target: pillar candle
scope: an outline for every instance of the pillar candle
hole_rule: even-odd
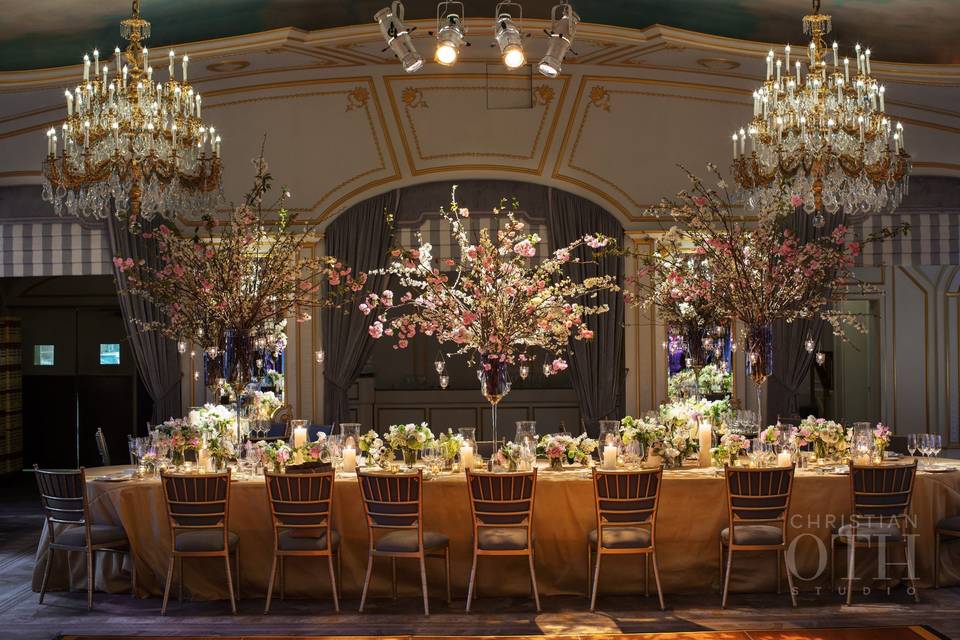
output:
[[[698,460],[700,468],[706,468],[711,466],[710,451],[712,444],[712,426],[708,421],[704,421],[699,424],[698,433],[699,447]]]
[[[306,444],[307,438],[307,427],[295,427],[293,435],[293,447],[299,447]]]
[[[618,447],[615,445],[605,445],[603,449],[603,469],[608,470],[615,470],[617,467]]]
[[[352,472],[356,470],[357,466],[357,459],[356,448],[348,446],[343,449],[343,455],[342,470],[345,472]]]
[[[777,457],[777,465],[781,467],[785,467],[792,466],[792,458],[791,454],[787,451],[781,451]]]
[[[466,445],[460,448],[460,462],[462,470],[473,469],[474,465],[474,451],[472,446]]]

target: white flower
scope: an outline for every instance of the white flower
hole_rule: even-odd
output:
[[[429,269],[431,265],[432,259],[431,250],[432,252],[432,244],[428,243],[425,243],[420,246],[419,253],[419,258],[421,266]]]

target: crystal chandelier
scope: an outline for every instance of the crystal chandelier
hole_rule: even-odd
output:
[[[92,63],[89,55],[84,55],[83,81],[65,92],[68,116],[60,127],[47,130],[48,145],[43,167],[42,199],[53,203],[55,213],[102,219],[110,215],[111,201],[118,218],[128,219],[130,224],[159,215],[173,217],[180,211],[201,211],[210,209],[221,197],[220,135],[201,121],[201,98],[187,81],[189,57],[181,56],[181,80],[175,79],[175,53],[169,51],[167,82],[154,81],[147,48],[141,44],[150,36],[150,23],[140,17],[140,0],[134,0],[131,17],[121,22],[121,34],[129,43],[124,52],[115,48],[115,69],[107,60],[101,69],[99,51],[94,50]]]
[[[857,44],[853,71],[848,58],[840,59],[836,41],[828,48],[823,37],[831,31],[831,16],[819,13],[819,0],[813,0],[813,14],[803,17],[804,33],[811,37],[808,48],[792,58],[789,44],[779,59],[771,49],[766,58],[765,82],[753,95],[753,120],[733,135],[733,172],[739,195],[752,208],[776,207],[787,194],[794,207],[802,206],[818,226],[825,224],[824,213],[835,214],[842,208],[847,215],[897,208],[907,191],[910,157],[904,149],[904,131],[899,121],[894,125],[885,112],[885,87],[871,76],[871,51]]]

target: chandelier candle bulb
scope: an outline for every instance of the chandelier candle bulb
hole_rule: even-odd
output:
[[[122,62],[121,59],[121,49],[117,46],[114,51],[117,73],[118,75],[121,71]]]
[[[881,112],[885,112],[885,86],[881,85],[878,90],[879,96],[879,109]]]
[[[170,50],[168,55],[169,59],[168,71],[170,80],[174,80],[175,78],[174,72],[175,52],[172,50]]]
[[[769,50],[767,57],[766,80],[770,81],[772,77],[773,62],[774,56],[773,50]]]
[[[65,90],[65,96],[67,105],[68,117],[72,117],[73,113],[73,100],[74,100],[73,96],[69,90]]]
[[[94,49],[93,53],[94,59],[94,68],[95,76],[99,77],[100,73],[99,60],[99,53],[98,49]]]
[[[738,136],[735,132],[732,136],[733,152],[733,158],[736,159],[737,157],[737,150]]]
[[[779,85],[781,79],[782,61],[781,59],[776,59],[776,83]]]
[[[814,41],[811,41],[809,45],[809,62],[812,67],[816,62],[816,45]]]
[[[838,67],[838,48],[839,48],[838,44],[835,40],[832,45],[833,55],[833,64],[835,71]]]
[[[801,84],[801,62],[798,60],[795,65],[796,73],[796,82],[798,86]]]
[[[849,83],[849,58],[845,57],[843,61],[844,67],[844,79],[845,83]]]
[[[871,70],[870,61],[871,51],[870,49],[866,49],[865,54],[865,69],[866,75],[871,75]]]
[[[181,81],[185,83],[188,78],[188,72],[187,74],[188,69],[189,57],[185,54],[182,58],[182,77]]]
[[[788,44],[784,47],[785,59],[785,63],[788,68],[790,64],[790,58],[791,48],[789,44]]]
[[[90,63],[91,65],[89,55],[85,54],[83,58],[84,64],[84,70],[83,74],[84,82],[89,81]]]
[[[149,55],[147,47],[142,47],[142,64],[143,68],[148,68],[149,64]]]

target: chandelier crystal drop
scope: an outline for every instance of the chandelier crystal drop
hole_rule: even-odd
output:
[[[164,82],[154,79],[148,49],[142,44],[150,35],[150,23],[140,17],[140,0],[134,0],[131,17],[121,22],[121,35],[129,42],[124,52],[116,47],[113,61],[106,58],[101,66],[99,50],[84,56],[83,81],[65,92],[67,117],[60,127],[47,130],[48,146],[43,164],[42,199],[53,204],[56,214],[103,219],[110,215],[112,207],[119,219],[127,219],[132,226],[140,218],[149,220],[158,215],[173,218],[180,211],[208,211],[221,200],[221,139],[214,127],[205,125],[201,118],[202,98],[187,81],[189,56],[180,58],[181,80],[175,78],[177,60],[173,50],[168,53],[168,79]]]
[[[788,44],[779,58],[771,49],[766,58],[765,82],[753,94],[753,120],[733,134],[733,173],[740,197],[754,210],[777,206],[785,192],[793,205],[815,215],[814,224],[824,224],[824,213],[835,214],[842,209],[848,216],[897,208],[907,191],[911,156],[905,151],[903,126],[885,114],[885,87],[871,76],[871,51],[856,44],[854,61],[840,56],[838,42],[828,48],[824,39],[831,29],[831,17],[819,12],[819,0],[813,0],[813,13],[803,18],[804,33],[811,37],[808,48],[792,53]]]

